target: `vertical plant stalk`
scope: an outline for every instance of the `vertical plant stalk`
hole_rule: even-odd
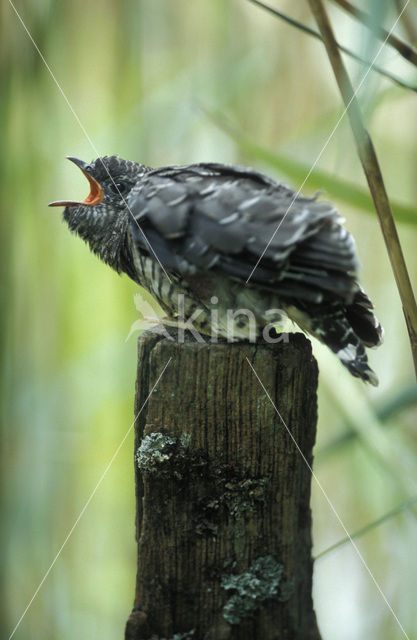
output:
[[[374,23],[373,16],[352,5],[348,0],[331,0],[336,4],[342,8],[348,13],[354,17],[367,27],[372,30],[379,39],[386,42],[392,47],[405,59],[417,67],[417,51],[411,46],[393,34],[388,32],[381,26]],[[400,10],[404,11],[404,8],[400,8]]]
[[[361,112],[349,77],[342,60],[327,13],[321,0],[308,0],[319,29],[338,85],[348,114],[357,149],[375,206],[386,245],[402,304],[408,330],[416,374],[417,376],[417,307],[414,295],[388,197],[373,143],[363,123]]]
[[[411,6],[411,8],[406,5],[407,0],[394,0],[398,11],[401,15],[401,20],[403,28],[408,38],[414,46],[417,42],[417,24],[413,17],[408,11],[413,9]]]
[[[320,33],[302,23],[270,6],[259,0],[247,0],[251,3],[271,13],[276,17],[281,19],[285,22],[307,34],[320,40],[322,40]],[[417,88],[412,84],[405,81],[386,70],[374,64],[372,70],[388,78],[400,86],[413,91],[417,91]],[[348,55],[360,63],[369,67],[369,61],[363,58],[353,51],[338,43],[339,50]],[[417,65],[417,53],[412,51],[407,59],[411,61],[414,52],[416,60],[413,62]],[[403,43],[403,50],[409,46]],[[339,0],[333,0],[336,2]]]

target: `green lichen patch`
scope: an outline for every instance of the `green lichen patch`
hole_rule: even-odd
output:
[[[176,481],[178,487],[186,488],[192,511],[195,532],[199,535],[208,536],[217,536],[219,526],[232,520],[240,525],[241,536],[245,535],[245,523],[254,519],[268,499],[269,493],[269,480],[265,478],[251,478],[233,462],[226,461],[219,456],[214,460],[209,457],[206,452],[190,448],[191,435],[185,433],[178,437],[168,435],[162,432],[153,432],[144,437],[136,453],[136,460],[139,470],[154,481],[170,479]]]
[[[197,529],[198,534],[216,535],[219,522],[225,522],[225,512],[236,521],[243,521],[252,514],[255,514],[260,507],[267,502],[269,487],[269,481],[265,478],[253,478],[242,476],[241,470],[234,464],[217,461],[215,466],[211,464],[205,470],[206,477],[210,484],[210,493],[199,501],[198,506],[199,515]]]
[[[191,436],[185,433],[178,438],[174,438],[166,435],[161,432],[153,432],[144,437],[136,453],[136,460],[138,467],[143,473],[156,474],[161,477],[173,477],[181,478],[184,461],[188,454],[189,445]]]
[[[252,616],[257,609],[266,601],[272,598],[276,598],[282,601],[288,599],[291,595],[288,583],[283,581],[283,565],[278,563],[270,554],[256,560],[246,572],[239,574],[230,574],[223,577],[221,587],[226,590],[234,592],[223,607],[223,617],[231,624],[239,624],[242,619]]]
[[[226,483],[224,492],[222,498],[226,504],[231,515],[236,516],[242,515],[248,513],[254,512],[257,504],[265,502],[266,498],[267,480],[262,478],[258,479],[249,478],[241,480],[232,480]]]

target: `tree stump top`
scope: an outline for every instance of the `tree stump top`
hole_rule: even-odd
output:
[[[310,472],[294,441],[310,465],[315,436],[317,368],[309,343],[301,333],[290,336],[289,341],[276,344],[200,343],[187,337],[183,344],[148,331],[139,338],[139,355],[135,413],[138,417],[136,422],[135,457],[137,512],[138,568],[135,604],[126,629],[126,639],[177,638],[224,640],[285,639],[315,640],[319,638],[311,599]]]

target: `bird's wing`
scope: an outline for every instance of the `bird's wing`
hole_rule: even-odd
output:
[[[211,269],[245,281],[250,277],[250,281],[288,296],[319,302],[327,295],[349,300],[356,289],[354,275],[358,266],[356,251],[352,237],[341,225],[342,220],[331,203],[295,194],[292,190],[251,169],[212,163],[204,163],[183,167],[168,167],[150,171],[132,189],[127,204],[135,219],[131,222],[130,229],[132,238],[142,250],[149,252],[148,242],[166,269],[179,273],[184,277],[197,271]],[[253,271],[262,254],[262,259]]]

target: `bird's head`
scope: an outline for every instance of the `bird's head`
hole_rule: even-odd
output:
[[[76,233],[88,243],[93,252],[97,254],[100,258],[118,271],[121,269],[120,260],[121,244],[125,241],[125,237],[130,215],[126,201],[132,188],[149,169],[143,165],[114,156],[108,156],[97,159],[91,163],[87,163],[77,158],[68,156],[68,159],[79,167],[89,182],[90,192],[83,201],[52,201],[49,206],[57,207],[61,206],[65,207],[63,217],[72,232]]]

